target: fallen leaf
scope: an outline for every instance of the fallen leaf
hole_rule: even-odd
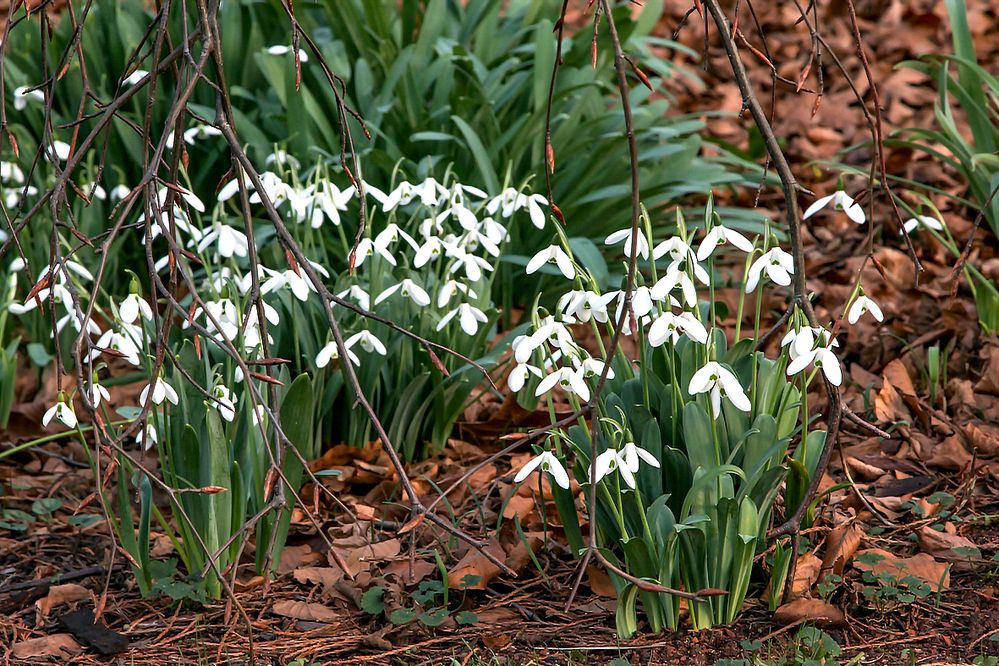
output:
[[[61,605],[90,598],[90,591],[86,588],[80,585],[71,583],[51,586],[47,595],[35,602],[36,607],[38,611],[43,617],[47,616],[52,609]]]
[[[81,652],[82,648],[70,634],[60,633],[27,640],[13,645],[10,655],[19,660],[33,659],[47,657],[68,658]]]
[[[880,422],[895,422],[901,420],[911,420],[911,417],[903,401],[901,396],[891,383],[885,381],[882,387],[874,397],[874,410],[876,418]]]
[[[331,567],[301,567],[293,571],[293,576],[297,582],[304,584],[323,585],[324,587],[331,586],[343,578],[343,573],[339,568]]]
[[[822,566],[822,561],[812,553],[806,553],[799,557],[795,569],[795,575],[791,587],[791,598],[796,599],[806,596],[811,588],[817,580]]]
[[[916,397],[916,391],[909,372],[904,363],[901,359],[895,358],[886,365],[882,373],[883,379],[885,383],[889,383],[905,396]]]
[[[912,576],[926,583],[934,593],[941,590],[949,587],[949,565],[943,562],[937,562],[932,556],[925,553],[920,553],[907,558],[900,558],[889,552],[882,549],[867,549],[858,553],[853,566],[862,571],[869,571],[875,574],[888,574],[900,580],[908,576]],[[881,557],[872,565],[863,561],[864,556],[876,555]]]
[[[995,395],[999,395],[999,346],[990,346],[987,366],[984,371],[981,378],[975,385],[975,390],[984,393],[989,393]]]
[[[360,546],[351,551],[346,559],[347,570],[353,576],[369,569],[371,563],[383,561],[393,558],[399,554],[401,547],[399,538],[394,538],[372,544]]]
[[[383,569],[384,573],[395,575],[407,585],[415,585],[432,573],[437,570],[437,566],[429,561],[418,559],[413,562],[412,571],[410,569],[410,563],[408,559],[403,559],[392,562]]]
[[[773,619],[775,623],[783,626],[796,623],[809,622],[821,627],[835,627],[845,623],[845,616],[840,609],[824,601],[817,599],[801,598],[783,605],[774,612]]]
[[[281,551],[280,560],[278,565],[277,572],[281,575],[287,574],[318,558],[319,554],[317,552],[313,557],[313,549],[307,544],[295,546],[287,546]]]
[[[448,587],[463,589],[485,589],[488,585],[501,571],[499,567],[488,559],[478,550],[471,547],[465,555],[448,573]],[[506,555],[501,545],[493,537],[484,548],[502,562]]]
[[[840,525],[831,530],[826,539],[825,551],[822,564],[822,570],[831,570],[838,575],[842,574],[847,563],[852,559],[860,544],[862,532],[860,528],[854,525]]]
[[[291,600],[283,600],[275,603],[272,608],[273,614],[300,620],[328,623],[343,619],[341,615],[331,608],[319,603],[313,603]]]
[[[964,447],[957,435],[952,435],[921,450],[920,457],[929,466],[934,466],[950,470],[961,471],[972,464],[972,456]]]
[[[591,565],[587,567],[587,573],[590,589],[599,596],[609,598],[617,598],[617,591],[610,579],[608,574],[601,568]]]
[[[971,444],[980,456],[995,457],[999,457],[999,427],[990,424],[979,422],[964,423],[963,429]]]
[[[980,549],[968,538],[945,531],[938,531],[929,526],[923,526],[918,533],[918,541],[921,549],[925,552],[944,561],[953,563],[954,568],[967,571],[976,569],[984,563]]]

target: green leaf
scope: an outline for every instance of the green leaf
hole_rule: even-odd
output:
[[[449,615],[447,609],[441,608],[418,614],[418,619],[424,624],[429,627],[437,627],[444,623],[448,619]]]
[[[376,615],[381,614],[384,610],[384,589],[380,585],[367,589],[362,595],[360,605],[362,610],[372,615]]]
[[[47,367],[54,359],[42,344],[38,343],[29,343],[27,346],[27,352],[30,359],[35,366],[42,368]]]
[[[460,611],[454,615],[455,621],[460,625],[467,625],[475,623],[478,619],[477,614],[471,611]]]
[[[389,621],[394,624],[401,625],[409,623],[417,617],[418,613],[415,609],[409,608],[400,608],[391,612],[389,616]]]

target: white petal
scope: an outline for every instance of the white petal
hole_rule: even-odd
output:
[[[826,206],[835,196],[836,194],[823,197],[815,201],[805,212],[802,219],[807,219]]]

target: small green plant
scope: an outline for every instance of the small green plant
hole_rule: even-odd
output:
[[[919,599],[925,599],[933,593],[932,588],[927,582],[913,575],[901,575],[892,571],[874,571],[875,566],[885,558],[878,553],[870,552],[857,556],[857,562],[868,567],[863,571],[862,578],[866,584],[861,590],[861,595],[876,607],[882,610],[894,607],[900,604],[910,604]]]

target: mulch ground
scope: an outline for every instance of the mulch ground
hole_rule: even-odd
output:
[[[489,463],[448,498],[464,529],[492,537],[490,549],[521,574],[515,581],[504,578],[473,550],[421,528],[413,545],[395,534],[407,517],[388,501],[398,492],[383,454],[374,446],[359,451],[334,446],[312,468],[341,470],[322,481],[356,513],[356,521],[320,498],[322,529],[354,576],[347,577],[309,521],[298,515],[275,581],[263,581],[248,566],[238,571],[236,600],[199,607],[140,598],[121,555],[114,556],[106,525],[90,496],[94,480],[80,445],[57,440],[1,461],[0,472],[0,653],[8,664],[27,663],[30,656],[66,663],[180,664],[249,663],[246,617],[252,626],[254,663],[284,663],[297,658],[334,663],[417,663],[602,664],[621,657],[634,664],[712,664],[723,658],[780,658],[803,625],[817,619],[806,611],[782,626],[756,594],[733,627],[619,641],[614,634],[612,589],[604,573],[591,571],[574,605],[564,608],[574,573],[551,506],[540,504],[530,488],[515,489],[510,471],[528,455],[521,450]],[[915,241],[925,271],[916,287],[914,268],[881,200],[873,258],[867,262],[867,231],[833,215],[816,218],[806,229],[808,273],[819,317],[837,317],[860,270],[866,291],[885,309],[885,325],[863,323],[844,332],[847,405],[893,433],[888,441],[847,423],[827,484],[851,477],[856,489],[831,493],[806,541],[795,582],[796,597],[842,611],[842,620],[826,629],[842,649],[841,663],[863,654],[862,663],[969,663],[981,655],[999,655],[999,606],[996,602],[999,502],[999,344],[979,334],[971,293],[963,285],[951,296],[952,259],[925,237]],[[934,92],[910,72],[892,69],[901,60],[950,49],[944,5],[930,0],[857,2],[858,14],[881,95],[886,129],[931,125]],[[780,86],[773,123],[803,184],[821,195],[836,189],[836,175],[815,161],[835,159],[868,166],[874,154],[871,146],[840,152],[871,138],[864,116],[842,74],[831,69],[826,58],[822,97]],[[511,416],[510,405],[493,405],[473,415],[451,446],[438,458],[411,468],[418,491],[433,498],[431,479],[444,488],[500,447],[490,438]],[[747,40],[790,80],[797,80],[811,44],[792,3],[754,7],[765,44],[747,12],[742,21]],[[410,607],[418,583],[443,579],[428,553],[444,551],[452,583],[472,572],[478,579],[472,590],[452,590],[452,615],[434,630],[415,622],[398,627],[384,619],[392,610]],[[740,110],[741,102],[720,49],[713,42],[707,53],[706,87],[693,89],[678,81],[670,85],[680,111]],[[879,583],[865,579],[862,553],[877,549],[916,577],[943,571],[949,578],[938,592],[906,602],[890,596]],[[35,424],[52,397],[53,378],[24,372],[11,428],[0,437],[3,446],[38,436]],[[96,606],[108,629],[129,639],[128,651],[103,657],[72,638],[60,621],[68,611]],[[820,7],[822,29],[863,95],[867,90],[842,1]],[[891,171],[959,193],[958,178],[924,156],[897,149],[888,157]],[[987,3],[972,3],[970,21],[984,63],[999,63],[999,43],[987,36],[999,17]],[[749,118],[705,118],[712,137],[745,147]],[[997,241],[981,231],[971,259],[995,280],[999,275]],[[939,346],[948,371],[940,386],[930,390],[924,361],[931,346]],[[959,240],[970,234],[973,214],[940,201],[947,222]],[[770,67],[744,47],[761,99],[769,99]],[[360,610],[362,592],[376,585],[384,588],[385,613],[375,616]],[[684,2],[669,0],[660,31],[669,36],[688,7]],[[704,35],[695,14],[679,34],[679,40],[700,52]],[[760,208],[778,213],[781,194],[768,190],[761,193]],[[459,610],[474,611],[477,621],[464,627],[454,620]],[[721,194],[747,206],[756,192]],[[159,537],[157,556],[170,556],[169,541]],[[864,184],[848,179],[848,189],[863,190]],[[814,70],[805,87],[818,89]]]

